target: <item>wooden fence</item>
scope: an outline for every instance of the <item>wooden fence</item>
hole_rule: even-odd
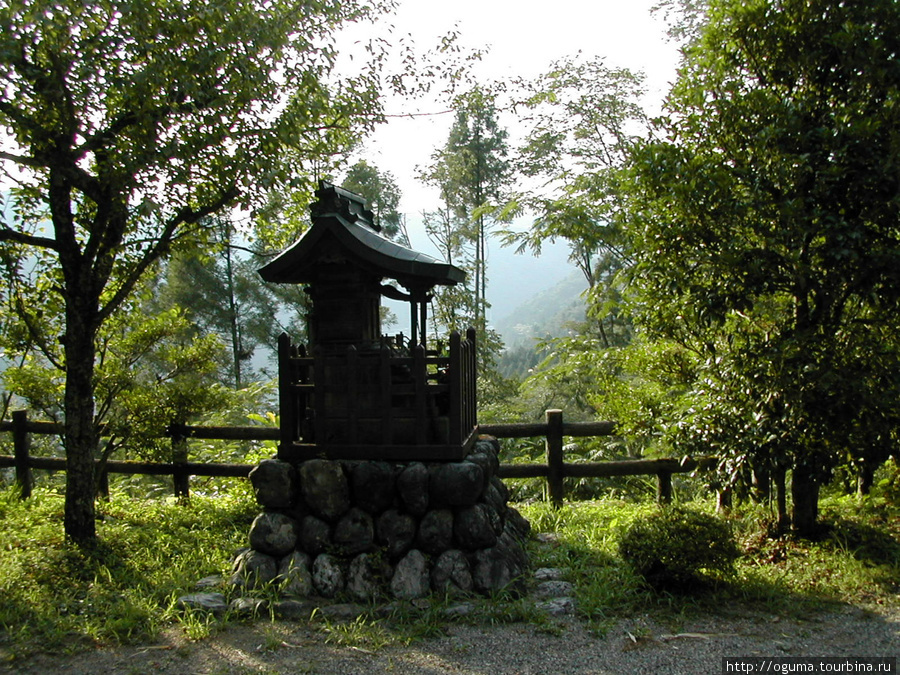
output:
[[[565,497],[564,479],[569,477],[588,478],[641,475],[655,475],[657,479],[657,499],[664,504],[672,499],[672,474],[715,469],[717,458],[632,460],[573,463],[564,461],[564,437],[596,437],[614,435],[614,422],[565,422],[561,410],[547,410],[545,422],[533,424],[495,424],[479,426],[479,433],[501,438],[545,438],[547,462],[542,464],[501,464],[499,471],[500,478],[545,478],[548,482],[549,497],[554,505],[561,506]],[[105,468],[106,473],[172,475],[176,496],[189,496],[189,476],[246,477],[255,466],[250,464],[194,463],[187,461],[189,439],[264,441],[279,441],[280,429],[260,426],[240,427],[207,427],[172,425],[169,430],[173,451],[173,462],[107,461]],[[15,411],[11,422],[0,423],[0,432],[12,432],[14,445],[14,456],[0,456],[0,468],[14,467],[23,498],[29,498],[33,484],[32,469],[63,471],[67,467],[65,458],[34,457],[30,453],[30,436],[43,434],[61,435],[64,425],[56,423],[29,421],[25,411]]]

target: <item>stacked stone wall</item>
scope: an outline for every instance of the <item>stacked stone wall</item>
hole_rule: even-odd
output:
[[[294,464],[275,459],[262,461],[249,475],[262,510],[250,528],[250,547],[236,556],[232,583],[243,588],[275,582],[284,595],[296,597],[317,596],[332,598],[345,593],[359,602],[385,597],[410,600],[433,592],[455,594],[475,593],[488,594],[517,585],[527,570],[528,562],[523,544],[530,525],[508,502],[508,489],[497,476],[499,444],[494,438],[481,438],[463,461],[448,463],[357,461],[314,459]]]

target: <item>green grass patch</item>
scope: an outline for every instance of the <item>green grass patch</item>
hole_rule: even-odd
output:
[[[191,589],[200,577],[227,572],[235,550],[244,545],[257,506],[245,494],[213,499],[194,497],[189,505],[179,505],[173,500],[155,501],[118,496],[99,504],[98,532],[100,543],[92,550],[76,547],[63,538],[63,497],[52,492],[39,492],[29,501],[18,501],[13,490],[0,493],[0,593],[5,600],[0,605],[0,654],[8,660],[33,647],[54,650],[74,648],[97,643],[128,643],[153,639],[162,627],[176,621],[175,598]]]
[[[63,497],[51,491],[39,491],[29,501],[20,501],[13,490],[0,493],[0,644],[0,660],[12,660],[31,651],[80,649],[98,644],[150,642],[163,628],[178,624],[188,639],[205,639],[235,618],[216,619],[201,612],[176,611],[176,598],[193,590],[197,579],[214,574],[227,574],[236,551],[246,544],[251,521],[259,509],[245,485],[214,496],[195,495],[189,504],[116,495],[99,505],[99,546],[88,551],[67,543],[63,536]],[[828,497],[822,501],[823,537],[814,542],[768,537],[771,513],[762,507],[739,507],[723,518],[734,534],[740,553],[733,573],[677,594],[655,592],[618,553],[624,531],[659,510],[655,504],[608,499],[568,504],[560,510],[539,502],[519,506],[535,533],[528,544],[533,567],[561,567],[574,586],[579,614],[601,632],[620,617],[651,612],[674,620],[693,612],[722,612],[737,606],[786,616],[801,615],[846,601],[865,606],[896,602],[900,575],[900,506],[886,500]],[[343,623],[314,618],[312,622],[330,642],[373,650],[442,634],[451,620],[486,625],[525,621],[551,633],[559,630],[559,623],[536,609],[531,599],[500,593],[492,598],[470,598],[472,609],[449,620],[445,611],[459,601],[439,598],[402,607],[388,616],[374,608],[355,622]],[[694,502],[690,507],[714,514],[712,503]]]
[[[716,611],[739,603],[747,608],[787,615],[800,615],[840,603],[863,605],[896,604],[900,581],[900,508],[879,498],[831,497],[821,500],[823,535],[819,541],[798,540],[788,536],[775,539],[768,537],[773,516],[765,507],[741,506],[720,517],[733,530],[740,554],[733,573],[675,594],[653,591],[635,570],[622,560],[616,548],[631,524],[657,512],[660,507],[608,499],[568,504],[557,511],[544,502],[522,506],[521,512],[531,521],[534,531],[553,534],[551,542],[532,542],[531,558],[535,565],[568,569],[568,579],[576,585],[579,610],[584,617],[601,625],[616,617],[651,611],[667,612]],[[690,507],[713,513],[712,503],[695,501]]]

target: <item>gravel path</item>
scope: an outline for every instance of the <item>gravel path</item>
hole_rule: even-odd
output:
[[[164,636],[158,644],[93,651],[75,655],[37,655],[24,662],[0,667],[0,672],[89,674],[96,675],[109,673],[179,675],[206,674],[212,675],[313,673],[325,675],[373,675],[377,674],[428,675],[451,673],[468,675],[561,674],[607,675],[628,673],[721,674],[723,656],[900,656],[900,607],[868,609],[846,607],[839,611],[815,615],[801,621],[732,608],[701,619],[687,618],[677,625],[662,625],[644,616],[617,621],[601,636],[590,631],[585,623],[570,617],[561,619],[552,634],[527,624],[488,626],[450,625],[445,636],[415,642],[407,647],[390,647],[374,651],[325,644],[323,636],[304,622],[269,621],[232,625],[212,638],[194,643],[186,641],[178,630]]]

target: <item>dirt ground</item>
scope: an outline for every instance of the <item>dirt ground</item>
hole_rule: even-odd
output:
[[[900,656],[900,603],[892,607],[866,609],[850,606],[800,620],[735,608],[724,608],[714,616],[678,620],[677,624],[662,625],[643,615],[615,621],[600,635],[579,619],[568,617],[558,620],[550,631],[523,624],[474,626],[450,623],[444,636],[373,650],[331,644],[307,622],[267,621],[231,625],[210,638],[196,642],[186,640],[180,630],[172,630],[154,644],[93,650],[72,655],[38,654],[21,661],[0,665],[0,672],[44,674],[55,673],[94,675],[110,673],[180,675],[282,674],[365,675],[388,673],[427,675],[442,673],[485,675],[572,673],[598,675],[644,673],[687,674],[722,673],[722,657],[760,656],[767,657],[896,657]]]

